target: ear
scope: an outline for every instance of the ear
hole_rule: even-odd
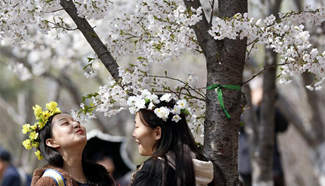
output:
[[[157,140],[161,139],[161,127],[159,126],[155,128],[154,131],[153,136],[154,134],[154,139]]]
[[[51,138],[47,138],[49,139],[46,139],[46,145],[53,148],[59,148],[60,146],[60,145],[56,143],[55,139]]]

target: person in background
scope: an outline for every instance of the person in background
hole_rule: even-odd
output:
[[[133,171],[136,167],[129,158],[127,153],[126,146],[127,139],[122,136],[114,136],[100,131],[95,129],[86,134],[88,139],[87,143],[84,149],[83,155],[86,160],[89,160],[105,167],[106,169],[115,180],[118,185],[123,186],[130,186],[131,175]]]
[[[130,171],[125,174],[118,177],[114,177],[115,171],[117,169],[119,169],[119,167],[116,168],[114,162],[112,157],[107,156],[103,154],[100,154],[97,156],[96,163],[101,165],[105,167],[106,169],[110,174],[116,181],[116,183],[120,186],[129,186],[130,184],[130,180],[131,174],[132,172]]]
[[[11,157],[10,153],[6,150],[4,148],[0,147],[0,178],[1,186],[21,186],[20,176],[17,170],[11,163]]]
[[[285,186],[285,177],[282,164],[281,157],[281,153],[278,145],[278,141],[277,137],[279,133],[285,132],[288,128],[289,123],[286,119],[281,113],[278,108],[275,107],[274,130],[274,140],[273,163],[273,168],[272,166],[274,186]],[[252,169],[250,155],[250,150],[249,137],[246,131],[244,125],[240,127],[239,143],[239,147],[238,154],[239,152],[238,161],[238,165],[239,173],[244,182],[244,186],[252,186]],[[252,94],[252,101],[256,114],[258,123],[260,119],[260,112],[262,97],[262,93],[263,91],[261,87],[253,89]]]

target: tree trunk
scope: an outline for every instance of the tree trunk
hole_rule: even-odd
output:
[[[315,173],[318,179],[318,181],[321,186],[325,186],[325,146],[324,125],[322,117],[319,103],[320,101],[318,92],[314,90],[310,90],[306,88],[305,89],[308,103],[309,103],[312,115],[310,122],[311,122],[311,136],[313,136],[313,150],[311,153],[312,160]],[[313,82],[314,76],[311,74],[306,72],[301,76],[303,77],[304,87],[311,84]]]
[[[260,110],[259,122],[258,127],[258,145],[254,151],[252,158],[253,178],[253,186],[273,186],[273,157],[275,134],[274,135],[275,119],[275,106],[276,84],[277,54],[270,49],[265,49],[265,63],[264,68],[268,69],[263,73],[263,96],[261,105]],[[277,16],[281,6],[282,0],[276,0],[274,1],[267,1],[269,5],[268,13]]]
[[[204,143],[204,152],[222,169],[226,179],[226,185],[229,186],[238,185],[238,133],[240,124],[240,117],[242,109],[240,105],[241,101],[241,92],[239,91],[223,89],[223,95],[225,106],[231,116],[231,119],[227,119],[221,107],[217,98],[217,94],[213,91],[207,91],[206,108],[206,113]],[[210,47],[206,47],[205,54],[207,65],[207,86],[216,83],[224,85],[228,84],[237,85],[241,85],[242,83],[243,68],[245,63],[246,40],[232,40],[227,39],[217,42],[217,49],[212,52]],[[219,0],[219,17],[230,17],[239,12],[243,13],[247,11],[247,1],[233,0]]]
[[[324,140],[324,125],[322,120],[320,107],[319,103],[320,101],[318,93],[314,90],[310,90],[306,88],[306,86],[312,84],[312,83],[314,80],[314,75],[313,75],[310,73],[306,72],[302,74],[302,75],[308,103],[309,103],[312,115],[311,121],[312,125],[311,126],[314,138],[315,138],[317,144],[321,144]]]
[[[227,183],[226,185],[234,185],[238,184],[238,166],[237,162],[238,144],[238,135],[241,110],[240,104],[241,100],[241,91],[228,90],[224,89],[223,94],[224,101],[226,108],[231,115],[231,119],[227,119],[219,104],[216,93],[213,91],[207,91],[206,110],[205,130],[204,137],[204,152],[210,156],[214,162],[221,167],[225,176]],[[240,85],[242,81],[242,75],[245,56],[245,50],[246,46],[245,41],[224,40],[224,49],[218,49],[220,56],[221,57],[213,56],[207,58],[207,70],[208,74],[207,81],[207,86],[216,83],[226,85],[224,84]]]
[[[314,152],[313,150],[312,153],[313,166],[320,185],[321,186],[325,186],[325,142],[323,142],[323,143],[319,145],[314,148]]]
[[[274,135],[274,122],[275,110],[274,106],[275,102],[275,95],[276,89],[275,85],[276,73],[276,65],[277,61],[276,57],[276,53],[270,50],[266,50],[265,63],[265,67],[263,67],[268,69],[264,72],[263,79],[263,97],[260,110],[260,119],[258,127],[258,144],[253,155],[252,161],[253,171],[253,186],[273,186],[273,173],[272,171],[273,163]]]
[[[231,119],[227,119],[217,99],[217,94],[213,91],[207,91],[206,106],[206,112],[204,136],[204,154],[208,156],[214,163],[220,167],[226,180],[223,179],[218,170],[215,176],[215,185],[221,186],[225,185],[230,186],[238,185],[238,165],[237,161],[238,145],[238,134],[241,110],[241,91],[223,89],[223,95],[225,106],[231,116]],[[245,63],[246,40],[231,40],[227,39],[220,41],[214,40],[208,32],[211,26],[203,13],[203,19],[193,26],[198,42],[202,49],[206,59],[207,77],[207,86],[214,84],[227,85],[225,84],[242,85],[243,68]],[[220,0],[218,10],[220,17],[230,17],[239,12],[242,13],[247,12],[247,0]],[[189,1],[183,0],[188,9],[192,7],[198,9],[201,5],[199,0]]]

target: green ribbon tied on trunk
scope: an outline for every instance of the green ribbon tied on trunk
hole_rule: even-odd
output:
[[[217,84],[213,84],[209,86],[208,85],[207,90],[215,90],[216,94],[217,93],[219,104],[220,102],[220,106],[228,119],[231,119],[231,117],[227,110],[226,109],[224,104],[223,95],[222,89],[225,88],[227,89],[240,91],[241,89],[242,88],[238,85],[225,85]]]

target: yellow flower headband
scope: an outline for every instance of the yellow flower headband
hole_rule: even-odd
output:
[[[44,127],[47,122],[49,118],[55,114],[61,113],[60,109],[57,107],[57,103],[52,101],[47,104],[46,105],[47,110],[43,111],[41,107],[39,105],[35,105],[33,108],[36,121],[33,125],[28,124],[24,124],[22,127],[22,133],[25,134],[29,133],[29,138],[23,141],[22,144],[28,151],[34,147],[36,150],[35,154],[40,161],[43,158],[38,148],[39,146],[39,131]]]

